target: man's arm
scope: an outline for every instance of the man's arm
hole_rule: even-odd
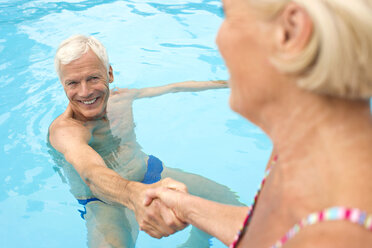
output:
[[[53,123],[50,128],[50,141],[52,146],[64,155],[66,160],[73,165],[76,170],[84,181],[89,187],[94,195],[106,203],[123,205],[135,212],[136,217],[141,229],[150,230],[149,234],[154,237],[159,238],[173,233],[178,230],[183,229],[186,225],[177,219],[172,212],[159,202],[148,208],[143,206],[143,202],[145,190],[154,187],[162,185],[169,185],[165,180],[152,185],[147,185],[137,182],[126,180],[114,171],[108,168],[100,155],[92,148],[88,145],[91,135],[88,129],[78,122],[72,119],[66,118],[69,110],[66,110],[62,117]]]
[[[153,97],[158,96],[169,93],[186,92],[194,92],[212,89],[224,88],[228,88],[228,86],[227,82],[222,80],[217,80],[219,81],[188,81],[176,83],[174,83],[162,86],[154,87],[150,87],[139,89],[137,89],[137,93],[135,96],[136,99],[143,98]]]
[[[123,179],[115,172],[106,167],[106,165],[101,156],[87,144],[90,138],[90,132],[83,125],[76,123],[63,120],[55,124],[50,127],[50,142],[53,147],[64,155],[66,161],[73,165],[75,169],[92,191],[95,196],[108,203],[119,203],[133,210],[133,207],[126,194],[123,194],[115,190],[127,188],[129,181]]]

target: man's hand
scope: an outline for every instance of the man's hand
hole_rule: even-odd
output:
[[[186,223],[185,213],[182,209],[182,205],[184,204],[184,200],[187,195],[187,191],[181,189],[183,184],[167,177],[167,185],[161,185],[161,187],[153,188],[147,190],[146,192],[144,204],[147,206],[155,202],[160,200],[166,207],[170,208],[179,220]]]
[[[153,237],[158,238],[166,237],[180,230],[184,229],[187,225],[176,216],[174,212],[159,200],[155,199],[150,202],[145,198],[147,190],[163,187],[173,189],[182,192],[187,192],[187,187],[183,184],[168,178],[166,178],[154,184],[149,185],[135,182],[131,182],[129,187],[131,187],[133,192],[130,197],[132,201],[132,208],[135,214],[138,223],[141,229]]]

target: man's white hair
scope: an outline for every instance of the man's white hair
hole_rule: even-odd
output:
[[[293,2],[298,4],[304,8],[312,19],[314,27],[312,37],[306,48],[295,58],[287,59],[283,56],[277,55],[272,59],[273,64],[280,70],[284,72],[293,74],[299,76],[298,85],[302,88],[335,96],[358,99],[364,99],[372,97],[372,0],[247,0],[253,6],[262,12],[267,18],[275,18],[287,4]]]
[[[107,53],[105,48],[100,41],[92,36],[88,37],[83,35],[74,35],[61,42],[58,48],[56,53],[54,62],[56,71],[60,78],[60,68],[61,64],[65,65],[77,59],[78,59],[90,49],[94,52],[101,61],[106,68],[109,73],[109,61]]]

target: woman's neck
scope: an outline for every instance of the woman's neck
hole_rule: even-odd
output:
[[[284,97],[280,98],[268,105],[262,110],[258,125],[269,135],[273,142],[276,153],[280,154],[280,160],[292,160],[298,158],[304,159],[308,155],[314,156],[317,153],[330,152],[330,155],[337,155],[337,151],[352,149],[353,145],[359,142],[366,142],[372,145],[372,120],[368,101],[354,100],[347,100],[338,98],[315,94],[297,88],[291,92],[289,90]]]

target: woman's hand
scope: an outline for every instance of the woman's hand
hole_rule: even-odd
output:
[[[160,187],[152,188],[146,191],[144,205],[149,206],[153,201],[159,200],[167,207],[172,210],[176,217],[182,222],[186,223],[186,218],[185,213],[182,207],[184,204],[184,199],[188,196],[186,187],[184,184],[174,180],[170,178],[166,178],[160,182],[162,182]]]
[[[176,232],[185,228],[188,225],[178,218],[171,208],[168,207],[158,199],[153,199],[149,200],[147,196],[147,192],[158,188],[170,188],[176,190],[179,192],[187,192],[187,187],[183,184],[170,179],[164,179],[156,183],[150,185],[141,183],[131,182],[136,189],[131,197],[133,206],[132,207],[139,225],[140,229],[155,238],[159,238],[166,237]]]

